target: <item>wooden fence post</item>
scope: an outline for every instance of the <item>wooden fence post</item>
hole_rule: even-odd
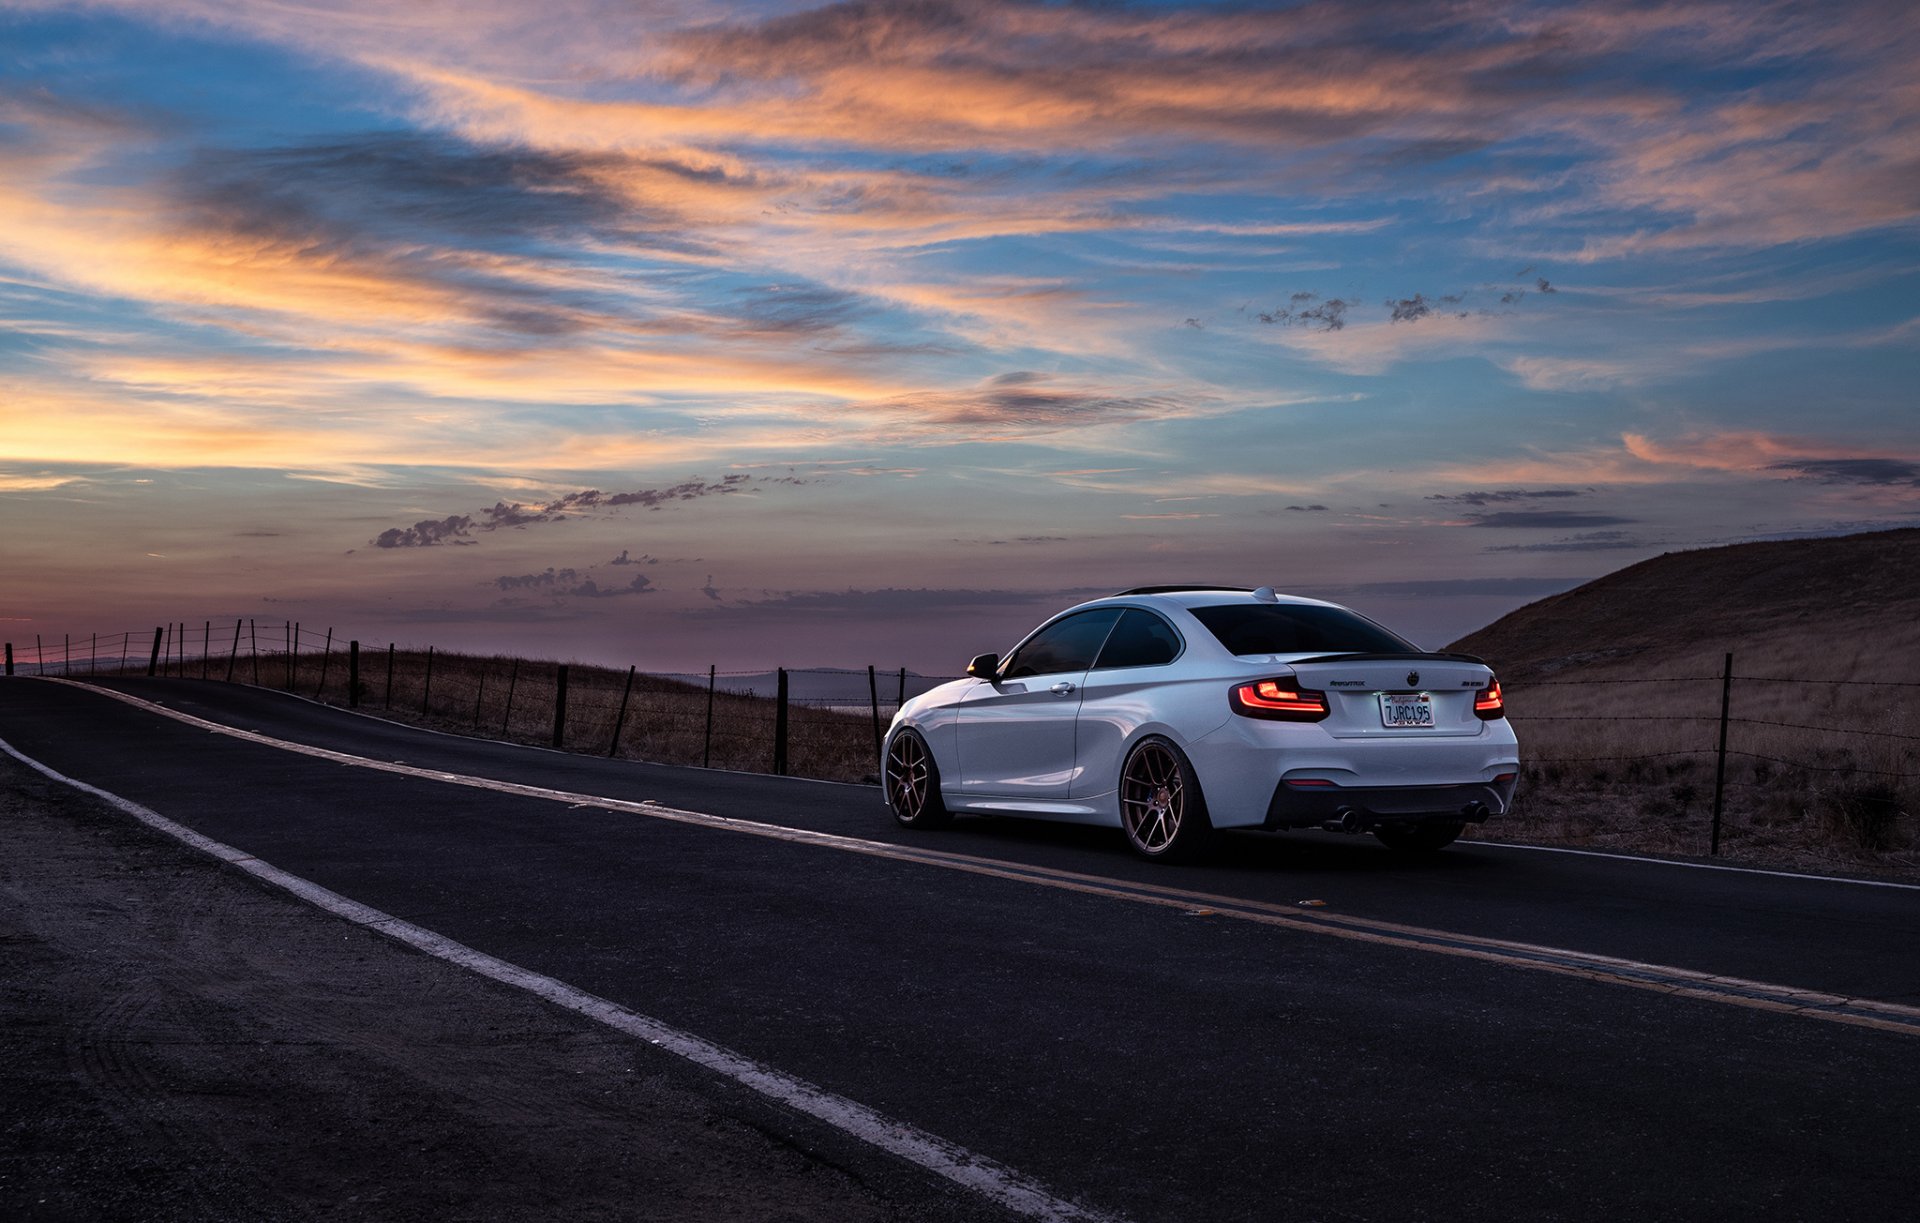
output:
[[[710,767],[713,726],[716,664],[710,664],[707,697],[702,767]]]
[[[1710,844],[1710,855],[1717,855],[1720,846],[1723,805],[1733,656],[1730,652],[1725,655],[1721,709],[1720,714],[1716,773]]]
[[[484,686],[486,674],[486,665],[483,659],[480,664],[479,676],[476,687],[476,698],[473,725],[476,732],[480,729],[480,721],[484,698]]]
[[[162,642],[163,630],[156,626],[147,674],[150,678],[156,675]]]
[[[637,668],[637,664],[630,667],[607,755],[611,757],[615,755],[620,738]]]
[[[872,729],[876,762],[881,758],[883,741],[877,693],[877,677],[875,668],[871,663],[868,667]]]
[[[390,709],[391,705],[393,685],[395,658],[395,643],[390,642],[387,661],[385,693],[384,698],[384,707]]]
[[[210,656],[210,620],[203,622],[203,652],[202,663],[203,679],[209,678]]]
[[[4,664],[5,670],[5,675],[10,676],[14,675],[14,659],[13,646],[11,642],[6,642],[4,648],[5,660]]]
[[[507,691],[505,712],[503,714],[501,738],[505,739],[509,737],[509,730],[514,692],[517,679],[517,656],[512,661],[510,668],[509,686]]]
[[[556,676],[556,691],[552,739],[552,746],[556,749],[563,749],[569,668],[566,664],[559,664]]]
[[[349,708],[358,708],[360,701],[360,684],[359,673],[360,648],[358,640],[351,640],[349,646]]]
[[[323,647],[323,657],[320,678],[316,690],[316,699],[323,699],[324,689],[330,661],[331,639],[331,626],[326,631],[325,643]]]
[[[230,655],[229,666],[227,670],[226,681],[230,683],[234,680],[234,673],[237,662],[237,651],[242,621],[237,618]]]
[[[428,716],[429,711],[430,689],[434,648],[430,645],[427,651],[425,665],[425,672],[423,684],[422,717]]]
[[[777,696],[773,770],[776,775],[786,775],[788,768],[789,694],[789,679],[787,670],[782,667],[777,671]]]

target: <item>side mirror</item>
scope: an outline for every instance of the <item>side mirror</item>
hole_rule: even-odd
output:
[[[966,669],[966,674],[974,678],[994,681],[998,679],[999,655],[992,653],[986,653],[978,656],[971,660]]]

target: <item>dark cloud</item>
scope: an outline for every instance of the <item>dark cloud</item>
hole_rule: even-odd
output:
[[[558,592],[567,596],[585,598],[608,598],[639,594],[656,593],[648,577],[643,574],[636,574],[626,586],[600,588],[590,577],[571,589]]]
[[[539,505],[499,501],[473,515],[455,515],[442,520],[425,520],[410,527],[389,529],[370,542],[383,548],[478,542],[468,537],[475,530],[489,532],[504,528],[522,528],[533,525],[558,523],[586,512],[640,506],[654,511],[669,505],[744,491],[755,484],[805,484],[813,481],[795,477],[753,477],[744,473],[732,473],[712,482],[699,477],[670,486],[611,493],[593,489],[571,493]],[[615,560],[615,564],[635,562]]]
[[[475,323],[498,331],[545,340],[610,327],[628,331],[664,326],[663,320],[637,317],[633,298],[498,272],[498,255],[570,265],[581,242],[616,242],[678,251],[692,249],[682,217],[636,202],[631,184],[636,175],[676,173],[672,165],[602,154],[558,153],[508,146],[478,146],[450,137],[418,133],[376,132],[273,147],[200,149],[161,183],[175,224],[187,232],[245,239],[262,250],[259,260],[295,259],[343,274],[417,285],[468,312]]]
[[[649,578],[643,574],[636,575],[626,586],[601,587],[590,577],[583,578],[574,568],[557,569],[550,567],[541,573],[520,575],[503,575],[494,580],[495,587],[503,591],[528,591],[548,594],[558,597],[603,598],[654,592]]]
[[[1456,494],[1434,494],[1426,496],[1425,500],[1447,502],[1477,506],[1543,499],[1553,499],[1574,497],[1582,495],[1579,491],[1567,489],[1527,490],[1513,489],[1494,491],[1473,491]]]
[[[475,525],[473,517],[464,515],[456,515],[438,520],[423,520],[409,527],[388,529],[369,541],[375,547],[387,549],[405,547],[430,546],[445,543],[471,543],[475,541],[465,538]]]
[[[1293,504],[1285,507],[1286,511],[1297,512],[1324,512],[1328,511],[1328,507],[1322,504],[1304,505]]]
[[[710,601],[719,602],[722,597],[720,591],[714,586],[711,573],[706,578],[701,591]]]
[[[794,616],[933,615],[962,612],[970,609],[1057,603],[1113,593],[1109,590],[1040,591],[886,588],[870,590],[764,592],[766,598],[740,601],[684,613],[697,616]]]
[[[1415,322],[1428,316],[1433,312],[1431,304],[1423,293],[1415,293],[1411,298],[1389,299],[1384,304],[1390,311],[1390,319],[1391,323]]]
[[[1489,546],[1482,551],[1491,553],[1552,553],[1585,552],[1644,548],[1656,546],[1654,542],[1624,530],[1610,529],[1575,534],[1563,539],[1546,542]]]
[[[614,566],[641,565],[654,565],[659,563],[659,558],[644,553],[639,557],[630,557],[630,550],[624,549],[619,555],[611,559],[608,564]]]
[[[1476,312],[1483,315],[1495,312],[1483,306],[1474,306],[1476,301],[1494,301],[1500,306],[1513,307],[1529,294],[1527,289],[1504,287],[1498,284],[1432,296],[1418,291],[1407,297],[1387,298],[1382,303],[1391,323],[1415,323],[1441,313],[1463,319]],[[1324,330],[1338,330],[1344,327],[1348,313],[1357,303],[1336,298],[1321,302],[1317,293],[1302,291],[1290,294],[1287,306],[1254,315],[1260,322],[1272,325],[1304,326]],[[1533,282],[1540,293],[1558,293],[1556,289],[1543,277]],[[1529,267],[1520,276],[1531,272]]]
[[[1837,459],[1801,459],[1771,464],[1767,470],[1787,472],[1824,483],[1848,483],[1872,485],[1920,485],[1920,463],[1906,460],[1881,458],[1841,458]]]
[[[504,147],[478,147],[451,138],[417,133],[376,132],[299,145],[198,151],[173,182],[175,197],[209,227],[257,237],[299,236],[343,245],[430,237],[488,245],[534,236],[609,232],[631,218],[631,203],[592,171],[610,165],[609,159]]]
[[[1255,316],[1260,322],[1271,325],[1296,326],[1323,331],[1337,331],[1345,328],[1345,314],[1353,304],[1340,298],[1332,298],[1315,305],[1307,305],[1317,300],[1318,295],[1310,292],[1297,292],[1290,295],[1289,306],[1269,312],[1260,312]]]
[[[1181,402],[1167,397],[1131,397],[1067,383],[1048,374],[1029,371],[1014,371],[991,378],[972,388],[951,392],[933,392],[904,396],[870,405],[931,424],[1049,428],[1178,414]]]
[[[842,328],[870,309],[870,302],[861,296],[815,284],[804,283],[763,285],[739,291],[740,304],[737,314],[744,328],[752,332],[779,335],[802,335],[829,332]]]
[[[1568,529],[1608,527],[1633,523],[1638,520],[1612,515],[1564,511],[1501,511],[1470,516],[1469,525],[1473,527],[1512,529]]]
[[[571,568],[557,570],[549,566],[543,573],[520,575],[504,575],[495,579],[495,585],[502,591],[524,589],[555,590],[572,583],[578,579],[578,572]]]

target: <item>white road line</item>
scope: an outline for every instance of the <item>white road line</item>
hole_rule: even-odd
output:
[[[502,960],[338,894],[184,826],[144,806],[54,770],[0,739],[0,751],[51,779],[98,798],[164,834],[238,868],[317,907],[475,973],[528,992],[696,1064],[962,1186],[1022,1216],[1051,1223],[1120,1223],[1118,1218],[1054,1196],[1031,1178],[963,1147],[706,1040],[543,975]]]
[[[1460,843],[1465,846],[1532,852],[1554,853],[1693,869],[1748,874],[1817,882],[1920,891],[1920,884],[1842,877],[1722,864],[1682,861],[1604,851],[1471,839]]]
[[[1106,877],[1010,861],[900,845],[659,805],[656,800],[631,801],[380,761],[233,728],[119,692],[50,677],[45,682],[66,683],[207,731],[337,763],[506,794],[643,815],[648,817],[1142,903],[1184,908],[1196,903],[1218,906],[1221,916],[1353,940],[1484,961],[1751,1008],[1779,1011],[1838,1023],[1920,1035],[1920,1008],[1824,994],[1816,991],[1549,946],[1522,943]]]

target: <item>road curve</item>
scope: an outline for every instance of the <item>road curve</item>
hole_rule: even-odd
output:
[[[871,788],[601,760],[431,734],[244,687],[181,681],[116,681],[116,689],[208,721],[348,756],[500,783],[754,821],[815,836],[787,839],[383,771],[218,734],[75,686],[15,680],[0,684],[0,736],[31,757],[364,904],[732,1049],[1000,1162],[1094,1208],[1139,1219],[1540,1217],[1882,1215],[1911,1199],[1920,1144],[1914,1033],[1851,1025],[1745,999],[1530,967],[1468,950],[1509,943],[1705,976],[1742,979],[1896,1015],[1920,1001],[1920,891],[1465,845],[1427,862],[1408,863],[1363,840],[1235,836],[1212,863],[1173,869],[1132,862],[1112,834],[1007,821],[966,821],[943,835],[896,831]],[[1422,937],[1327,937],[1313,922],[1353,931],[1418,930]],[[840,851],[848,838],[899,852]]]

